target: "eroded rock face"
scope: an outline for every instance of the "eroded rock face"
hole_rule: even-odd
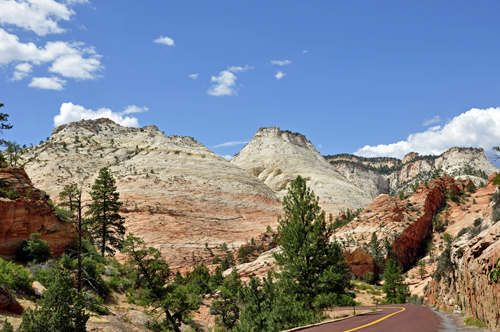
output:
[[[8,293],[8,291],[0,288],[0,310],[2,310],[14,313],[19,315],[23,313],[24,309],[14,297]]]
[[[462,193],[471,181],[454,180],[451,176],[445,176],[423,184],[416,190],[415,194],[406,199],[402,200],[384,194],[380,195],[362,211],[359,217],[339,230],[336,234],[337,238],[345,244],[346,250],[353,253],[358,252],[357,257],[369,257],[360,253],[368,246],[373,231],[377,234],[378,239],[388,238],[392,244],[398,256],[398,261],[408,270],[416,261],[427,241],[432,236],[432,218],[445,203],[445,191],[455,190]],[[369,260],[354,259],[356,256],[348,255],[348,261],[353,271],[356,272],[356,265],[364,265],[368,269],[373,269]],[[362,272],[354,274],[358,277],[362,277]]]
[[[453,243],[451,257],[453,264],[452,272],[446,275],[439,281],[433,280],[425,290],[425,298],[428,305],[437,305],[439,309],[457,311],[482,320],[492,329],[497,331],[500,327],[500,309],[498,303],[500,303],[500,285],[488,283],[487,274],[491,270],[500,256],[500,223],[496,223],[485,230],[471,240],[466,239]],[[490,221],[486,226],[492,225]]]
[[[364,167],[360,167],[355,164],[349,163],[342,163],[340,164],[333,164],[332,166],[343,175],[352,183],[365,192],[373,199],[379,195],[388,193],[389,189],[389,181],[387,176],[381,174],[376,171],[368,169]]]
[[[142,238],[146,243],[159,249],[172,267],[192,265],[203,261],[207,263],[213,259],[205,249],[205,242],[212,246],[226,244],[237,247],[264,231],[267,225],[276,226],[277,217],[281,211],[281,204],[272,190],[256,177],[228,162],[208,149],[191,137],[166,136],[155,126],[140,128],[123,127],[107,119],[77,121],[57,128],[56,128],[48,142],[28,149],[26,170],[37,186],[56,197],[65,184],[82,182],[84,187],[84,201],[89,199],[87,194],[100,168],[108,166],[115,178],[120,200],[124,203],[120,212],[126,219],[127,231]]]
[[[0,257],[11,259],[15,257],[16,250],[23,240],[27,240],[32,233],[41,233],[40,239],[47,241],[54,255],[57,256],[62,254],[64,250],[76,236],[73,232],[73,225],[61,222],[56,216],[52,207],[48,204],[47,200],[39,190],[34,188],[29,178],[23,169],[0,169],[0,180],[11,185],[9,189],[18,193],[21,197],[13,200],[0,197]]]
[[[271,127],[269,128],[260,128],[249,143],[231,160],[232,164],[244,169],[256,176],[275,191],[278,197],[283,197],[288,192],[287,188],[299,175],[308,180],[307,184],[319,198],[320,204],[324,210],[335,214],[341,210],[361,208],[367,205],[372,200],[368,194],[354,185],[328,163],[318,152],[307,138],[300,134],[296,134],[285,131],[281,131],[279,127]]]

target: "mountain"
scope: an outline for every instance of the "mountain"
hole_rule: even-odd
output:
[[[477,187],[486,184],[489,175],[500,170],[487,160],[482,148],[462,148],[454,147],[438,156],[421,156],[417,153],[409,153],[401,160],[394,158],[367,158],[345,154],[324,157],[329,163],[359,188],[369,193],[373,199],[380,194],[388,194],[393,196],[401,192],[410,193],[421,183],[443,175],[450,175],[458,179],[471,179]]]
[[[120,212],[125,217],[128,231],[144,239],[148,244],[160,249],[171,265],[176,266],[191,264],[195,261],[211,261],[210,254],[205,248],[206,243],[212,246],[226,244],[239,246],[265,230],[267,225],[275,226],[278,215],[281,211],[281,204],[272,190],[257,178],[217,155],[191,137],[166,136],[155,126],[140,128],[123,127],[108,119],[84,120],[57,127],[47,141],[40,145],[29,148],[23,156],[26,162],[25,169],[35,185],[55,198],[65,185],[73,182],[82,183],[87,201],[89,191],[100,168],[108,166],[115,178],[120,200],[124,203]]]
[[[267,128],[260,128],[249,143],[236,155],[231,159],[230,163],[246,170],[251,174],[257,177],[276,192],[277,196],[281,198],[287,193],[287,188],[295,179],[299,175],[308,180],[307,184],[319,196],[320,204],[325,211],[336,214],[341,210],[362,208],[368,204],[371,200],[370,196],[362,189],[356,186],[327,162],[304,135],[283,131],[278,127],[271,127]]]

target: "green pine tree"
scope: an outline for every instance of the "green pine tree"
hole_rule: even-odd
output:
[[[176,332],[180,332],[179,326],[188,316],[193,311],[198,309],[199,297],[194,294],[188,292],[186,286],[171,281],[171,272],[169,266],[162,257],[160,251],[151,247],[146,247],[143,241],[136,237],[129,235],[124,242],[122,252],[128,255],[128,259],[125,265],[136,274],[135,282],[136,287],[142,289],[141,296],[137,299],[138,303],[147,307],[154,308],[153,311],[160,310],[165,314],[166,318],[163,322],[152,322],[149,327],[154,331],[169,331],[172,329]]]
[[[97,177],[90,193],[92,200],[86,215],[90,216],[87,226],[94,242],[100,250],[102,256],[104,257],[106,253],[113,255],[116,250],[121,248],[125,233],[124,218],[118,213],[119,209],[122,204],[119,200],[119,194],[116,190],[115,180],[111,174],[108,168],[104,167],[99,172],[99,176]]]
[[[37,303],[34,309],[29,308],[23,313],[21,325],[17,332],[87,332],[86,325],[90,315],[85,312],[85,295],[76,291],[73,287],[74,280],[67,274],[67,272],[56,267],[50,277],[46,289]]]
[[[395,303],[406,303],[410,295],[409,287],[404,281],[405,279],[402,273],[403,270],[394,259],[390,258],[387,262],[384,272],[384,281],[383,290],[386,294],[385,301],[390,304]]]
[[[239,317],[238,294],[242,287],[242,282],[238,273],[233,268],[232,274],[225,278],[222,284],[219,288],[220,293],[219,294],[220,300],[212,302],[210,308],[220,314],[216,319],[217,325],[224,327],[230,330],[234,328],[238,324]]]
[[[318,309],[323,307],[354,304],[354,294],[348,291],[353,288],[349,267],[346,262],[342,248],[337,241],[329,241],[334,232],[333,225],[325,221],[325,214],[318,205],[318,199],[306,184],[306,180],[298,176],[289,189],[288,194],[284,197],[283,204],[284,216],[278,218],[278,233],[280,237],[279,243],[283,252],[273,255],[281,271],[277,276],[288,289],[284,291],[295,296],[311,309]]]
[[[14,332],[14,328],[12,324],[6,319],[3,324],[3,326],[1,330],[0,331],[1,332]]]

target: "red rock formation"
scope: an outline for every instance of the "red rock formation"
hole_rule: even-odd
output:
[[[419,154],[414,152],[413,152],[406,154],[402,161],[402,164],[405,164],[412,161],[417,157],[419,156]]]
[[[17,314],[21,314],[24,312],[24,308],[20,305],[14,297],[9,294],[7,290],[3,289],[0,289],[0,310],[2,310],[10,312]]]
[[[360,278],[369,272],[372,272],[375,277],[378,272],[376,266],[370,254],[365,251],[361,248],[357,248],[354,252],[346,252],[346,258],[349,264],[350,269],[352,274]]]
[[[73,229],[71,224],[63,223],[57,218],[52,207],[49,204],[41,191],[33,187],[29,178],[23,169],[0,169],[0,180],[1,180],[11,185],[10,189],[16,192],[22,197],[13,200],[6,198],[0,197],[0,257],[12,259],[15,255],[16,248],[20,245],[23,240],[27,240],[32,233],[41,233],[41,239],[47,241],[55,256],[61,255],[68,244],[76,235],[71,233]]]
[[[357,242],[365,241],[365,246],[370,238],[372,232],[377,232],[379,240],[385,237],[391,239],[399,261],[405,269],[409,269],[416,262],[420,250],[432,233],[432,218],[441,207],[445,204],[446,196],[445,192],[455,191],[460,194],[472,182],[468,180],[456,180],[449,176],[444,176],[422,184],[410,198],[403,200],[386,195],[380,195],[362,211],[358,221],[354,221],[343,227],[337,235],[340,239],[352,236]],[[356,251],[356,256],[348,255],[347,259],[354,274],[361,278],[365,271],[374,270],[373,261],[368,260],[369,254],[360,254],[365,251],[360,246]],[[363,265],[363,269],[358,268]]]

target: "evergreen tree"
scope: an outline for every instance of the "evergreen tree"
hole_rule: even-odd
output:
[[[231,275],[224,279],[223,283],[219,288],[220,292],[219,294],[220,300],[212,302],[211,309],[219,313],[219,315],[216,319],[216,323],[220,326],[222,326],[230,330],[234,328],[237,324],[239,319],[239,313],[240,309],[237,302],[238,300],[238,294],[242,287],[242,282],[239,274],[238,274],[234,268]]]
[[[140,304],[154,309],[153,310],[161,309],[167,318],[162,322],[153,322],[149,327],[154,331],[169,331],[172,329],[176,332],[180,332],[179,326],[182,321],[186,319],[190,312],[199,308],[198,302],[199,298],[193,294],[189,294],[186,287],[176,282],[171,282],[171,272],[169,266],[161,256],[160,250],[150,247],[146,247],[143,241],[136,237],[129,235],[123,244],[123,253],[128,254],[128,259],[126,263],[129,269],[135,273],[135,281],[136,287],[141,288],[143,292],[138,300]]]
[[[283,202],[284,218],[279,217],[278,233],[280,237],[279,243],[283,252],[274,255],[281,272],[277,276],[288,289],[283,291],[295,295],[311,309],[316,309],[327,306],[350,305],[354,304],[354,294],[347,291],[353,289],[349,267],[346,262],[343,251],[339,243],[330,239],[334,232],[333,225],[326,222],[324,213],[318,205],[318,199],[306,184],[306,180],[298,176],[289,189],[288,193],[284,198]]]
[[[85,295],[76,291],[73,287],[73,279],[63,270],[56,267],[50,277],[46,289],[37,303],[34,309],[29,308],[23,313],[21,325],[17,332],[86,332],[86,324],[90,316],[85,311]]]
[[[3,326],[1,330],[0,331],[1,332],[14,332],[14,329],[11,323],[6,319],[3,324]]]
[[[124,218],[118,214],[119,209],[122,204],[119,200],[119,193],[116,191],[115,180],[107,168],[105,167],[99,170],[99,176],[97,177],[90,193],[92,201],[86,214],[90,216],[87,226],[94,242],[99,249],[103,258],[106,253],[113,254],[116,249],[120,249],[125,235]]]
[[[418,272],[421,278],[422,280],[427,273],[427,272],[425,268],[426,265],[424,260],[423,259],[418,261],[417,266],[419,267]]]
[[[397,263],[394,259],[390,258],[387,262],[384,272],[384,281],[383,290],[386,294],[386,302],[390,304],[395,303],[406,303],[410,295],[408,284],[404,283],[405,278],[402,274],[403,270]]]
[[[377,267],[381,267],[382,264],[384,259],[382,242],[378,238],[376,232],[372,232],[371,238],[369,246],[369,251]]]

